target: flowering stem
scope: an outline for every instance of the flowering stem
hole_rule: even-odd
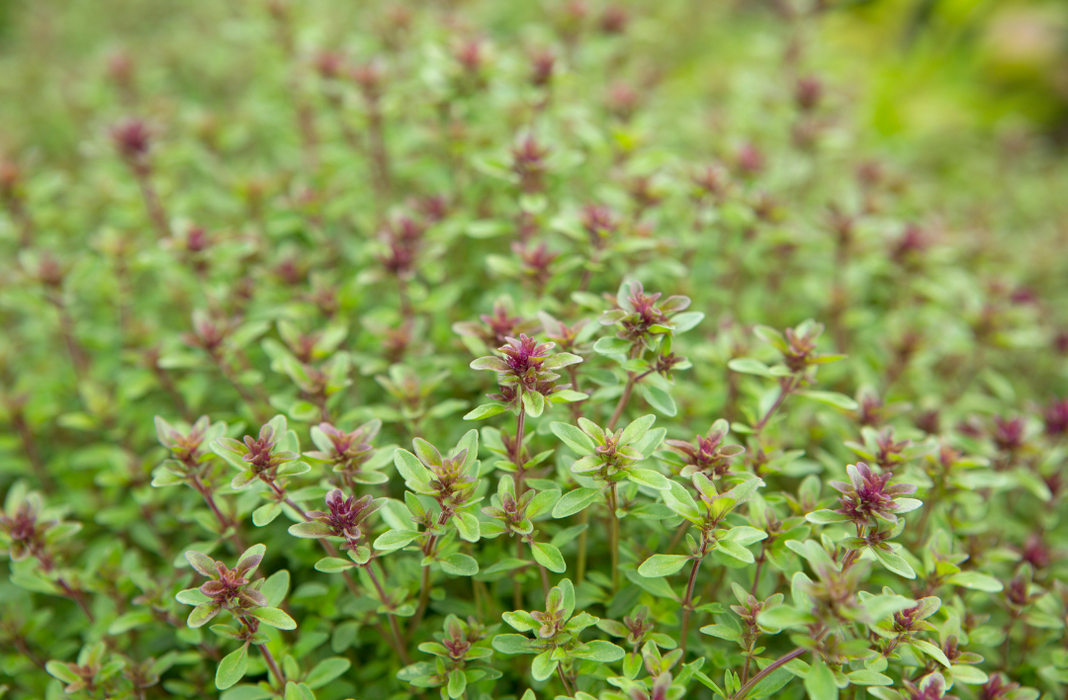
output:
[[[390,611],[387,615],[393,635],[387,635],[379,622],[379,634],[390,642],[405,665],[410,665],[410,659],[401,641],[401,636],[394,615]],[[285,494],[285,489],[277,485],[273,480],[261,477],[271,489],[307,523],[312,520],[303,509]],[[364,567],[378,591],[383,603],[391,609],[391,601],[385,594],[369,563]],[[348,571],[342,571],[342,577],[346,586],[352,595],[357,598],[361,597],[359,589],[351,575]],[[339,558],[339,553],[332,543],[325,539],[317,539],[329,557]]]

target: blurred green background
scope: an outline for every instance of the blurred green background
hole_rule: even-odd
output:
[[[671,37],[646,37],[652,49],[676,55],[675,68],[685,75],[689,59],[747,57],[751,46],[734,53],[724,50],[729,44],[752,44],[768,32],[796,32],[818,51],[828,75],[849,88],[859,122],[881,137],[937,140],[964,135],[993,136],[1037,132],[1060,144],[1068,141],[1068,3],[1063,0],[631,0],[620,4],[671,24]],[[121,48],[131,56],[151,56],[151,71],[172,71],[168,78],[208,103],[223,98],[227,87],[212,76],[221,74],[217,63],[235,58],[215,51],[220,20],[261,0],[0,0],[0,149],[21,150],[29,143],[56,156],[76,145],[88,103],[78,84],[107,71],[108,62]],[[566,0],[499,0],[493,4],[494,26],[506,33],[547,8]],[[300,4],[304,11],[336,14],[340,28],[360,3],[309,0]]]

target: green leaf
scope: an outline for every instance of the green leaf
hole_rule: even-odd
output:
[[[834,675],[821,658],[817,659],[811,666],[809,671],[804,680],[804,686],[811,700],[837,700],[839,694]]]
[[[277,607],[282,603],[289,588],[290,582],[290,575],[287,570],[281,569],[266,579],[260,590],[267,600],[267,605],[271,607]]]
[[[621,660],[625,655],[624,649],[610,642],[601,640],[594,640],[587,643],[587,649],[578,651],[575,655],[583,659],[595,661],[601,663],[610,663]]]
[[[224,657],[217,668],[215,683],[217,689],[224,690],[229,688],[241,680],[246,673],[248,662],[248,643]]]
[[[951,666],[951,672],[954,682],[961,683],[968,685],[981,685],[989,682],[989,676],[978,667],[961,664],[955,664]]]
[[[491,370],[497,372],[510,372],[510,367],[506,361],[500,358],[493,356],[485,356],[472,361],[469,365],[471,369],[480,370]]]
[[[348,659],[340,657],[331,657],[318,663],[305,678],[304,681],[310,688],[315,689],[322,687],[344,674],[351,667],[351,663]]]
[[[456,514],[452,521],[455,525],[460,536],[463,540],[474,543],[478,541],[480,537],[479,522],[475,516],[469,513],[462,512]]]
[[[982,573],[968,571],[970,572],[961,572],[948,577],[945,582],[972,590],[977,590],[992,593],[1003,591],[1003,585],[1000,581],[993,577]]]
[[[728,368],[736,372],[774,378],[775,376],[767,365],[753,358],[736,358],[728,362]]]
[[[356,567],[356,565],[350,560],[332,557],[325,557],[318,560],[314,566],[315,570],[325,573],[339,573]]]
[[[690,330],[696,327],[704,319],[705,314],[701,312],[686,312],[675,315],[671,319],[671,324],[676,333],[682,333]]]
[[[644,437],[652,427],[656,420],[656,415],[648,414],[637,419],[626,426],[621,435],[618,444],[620,446],[633,444]]]
[[[816,524],[830,524],[850,521],[852,519],[847,515],[843,514],[827,509],[813,511],[805,516],[807,521]]]
[[[601,490],[596,488],[577,488],[563,495],[554,507],[552,513],[553,518],[558,519],[566,517],[582,511],[596,500],[601,495]]]
[[[282,507],[281,503],[275,502],[262,505],[255,510],[252,515],[253,523],[258,527],[263,527],[273,522],[282,511]]]
[[[467,680],[463,670],[458,668],[451,671],[448,676],[447,691],[450,698],[454,700],[462,697],[466,690]]]
[[[573,451],[580,456],[591,455],[596,447],[596,443],[578,427],[562,422],[552,422],[550,426],[551,431]]]
[[[414,454],[404,449],[397,449],[394,453],[394,462],[398,472],[406,481],[418,483],[426,483],[429,479],[430,473]]]
[[[218,575],[214,560],[202,553],[194,550],[186,550],[185,557],[192,567],[195,570],[202,575],[210,578]]]
[[[534,679],[538,681],[544,681],[551,677],[558,667],[559,662],[551,658],[552,650],[539,653],[532,662],[531,667],[531,674]]]
[[[895,553],[886,551],[872,546],[870,550],[876,559],[884,566],[891,571],[907,579],[915,579],[916,575],[915,572],[905,559]]]
[[[536,494],[529,503],[526,510],[526,518],[533,519],[544,513],[549,511],[558,501],[561,495],[559,490],[551,489]]]
[[[812,614],[787,605],[780,605],[760,613],[757,618],[760,625],[770,629],[786,629],[810,624],[816,621]]]
[[[509,410],[507,405],[499,403],[486,403],[478,406],[463,416],[463,420],[480,420],[501,414]]]
[[[204,594],[197,588],[192,588],[179,591],[174,598],[179,602],[188,605],[197,605],[211,601],[212,599]]]
[[[455,576],[472,576],[478,573],[479,569],[477,561],[473,558],[465,554],[459,553],[454,553],[438,560],[441,567],[444,572]]]
[[[296,623],[289,615],[280,609],[269,607],[259,607],[250,611],[249,614],[264,623],[278,629],[287,630],[291,630],[296,628]]]
[[[638,385],[639,391],[643,397],[655,410],[664,415],[670,417],[677,415],[677,407],[675,402],[671,395],[663,389],[651,384],[642,383]]]
[[[670,489],[670,483],[668,479],[655,470],[633,468],[626,471],[627,479],[634,483],[661,491]]]
[[[893,684],[893,680],[889,677],[880,673],[870,670],[857,670],[846,674],[852,684],[864,686],[888,686]]]
[[[544,396],[540,393],[536,391],[523,391],[522,398],[522,404],[527,414],[532,417],[539,417],[544,410],[546,403]]]
[[[221,606],[215,603],[207,602],[196,606],[190,613],[187,620],[188,627],[195,629],[201,627],[216,616],[221,610]]]
[[[134,611],[123,614],[111,622],[108,628],[108,635],[120,635],[130,630],[152,622],[155,619],[152,614],[146,611]]]
[[[291,525],[288,529],[289,534],[301,538],[321,538],[333,535],[333,529],[324,523],[316,521],[309,521]]]
[[[494,637],[492,641],[492,645],[495,650],[505,654],[513,655],[518,654],[527,653],[530,648],[531,640],[522,635],[508,633],[510,634],[499,634]]]
[[[844,394],[833,392],[805,390],[795,392],[800,396],[804,397],[845,410],[854,411],[859,409],[859,404],[852,398]]]
[[[600,338],[596,341],[593,348],[595,352],[605,355],[625,355],[629,353],[631,345],[630,342],[613,336]]]
[[[736,542],[724,539],[718,542],[716,551],[722,554],[743,562],[749,564],[755,563],[755,559],[752,553],[747,549]]]
[[[942,650],[937,646],[928,641],[915,639],[909,643],[913,648],[921,651],[937,661],[944,667],[949,668],[951,665],[948,659]]]
[[[388,530],[377,538],[373,544],[374,549],[387,552],[403,548],[419,537],[420,533],[416,531],[408,530]]]
[[[676,573],[684,567],[687,562],[692,560],[692,557],[685,555],[671,555],[655,554],[644,561],[638,568],[638,572],[642,577],[651,578],[668,576]]]
[[[56,660],[49,660],[45,666],[47,672],[55,678],[67,684],[71,684],[79,682],[80,678],[75,672],[70,669],[66,663]]]
[[[583,362],[583,360],[580,356],[570,353],[562,352],[551,356],[540,365],[543,370],[556,370],[568,366]]]
[[[534,558],[538,563],[554,573],[564,573],[566,570],[566,565],[562,555],[559,550],[554,545],[535,542],[531,545]]]

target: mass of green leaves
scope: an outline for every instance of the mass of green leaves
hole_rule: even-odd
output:
[[[390,699],[759,700],[1054,700],[1068,693],[1068,508],[1068,210],[1068,170],[1041,137],[1013,131],[1000,142],[968,131],[937,141],[882,141],[858,125],[855,86],[835,76],[840,53],[825,37],[850,3],[551,0],[157,2],[105,0],[4,12],[9,34],[33,38],[0,50],[0,96],[23,92],[0,147],[0,698],[296,700]]]

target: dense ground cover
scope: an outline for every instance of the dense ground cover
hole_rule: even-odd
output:
[[[855,117],[865,86],[836,79],[840,59],[820,14],[677,0],[653,3],[325,2],[158,3],[115,1],[9,13],[0,65],[0,252],[0,549],[0,683],[11,698],[285,697],[600,698],[1063,698],[1068,682],[1064,475],[1068,435],[1068,276],[1064,165],[1039,137],[1021,129],[879,139]]]

